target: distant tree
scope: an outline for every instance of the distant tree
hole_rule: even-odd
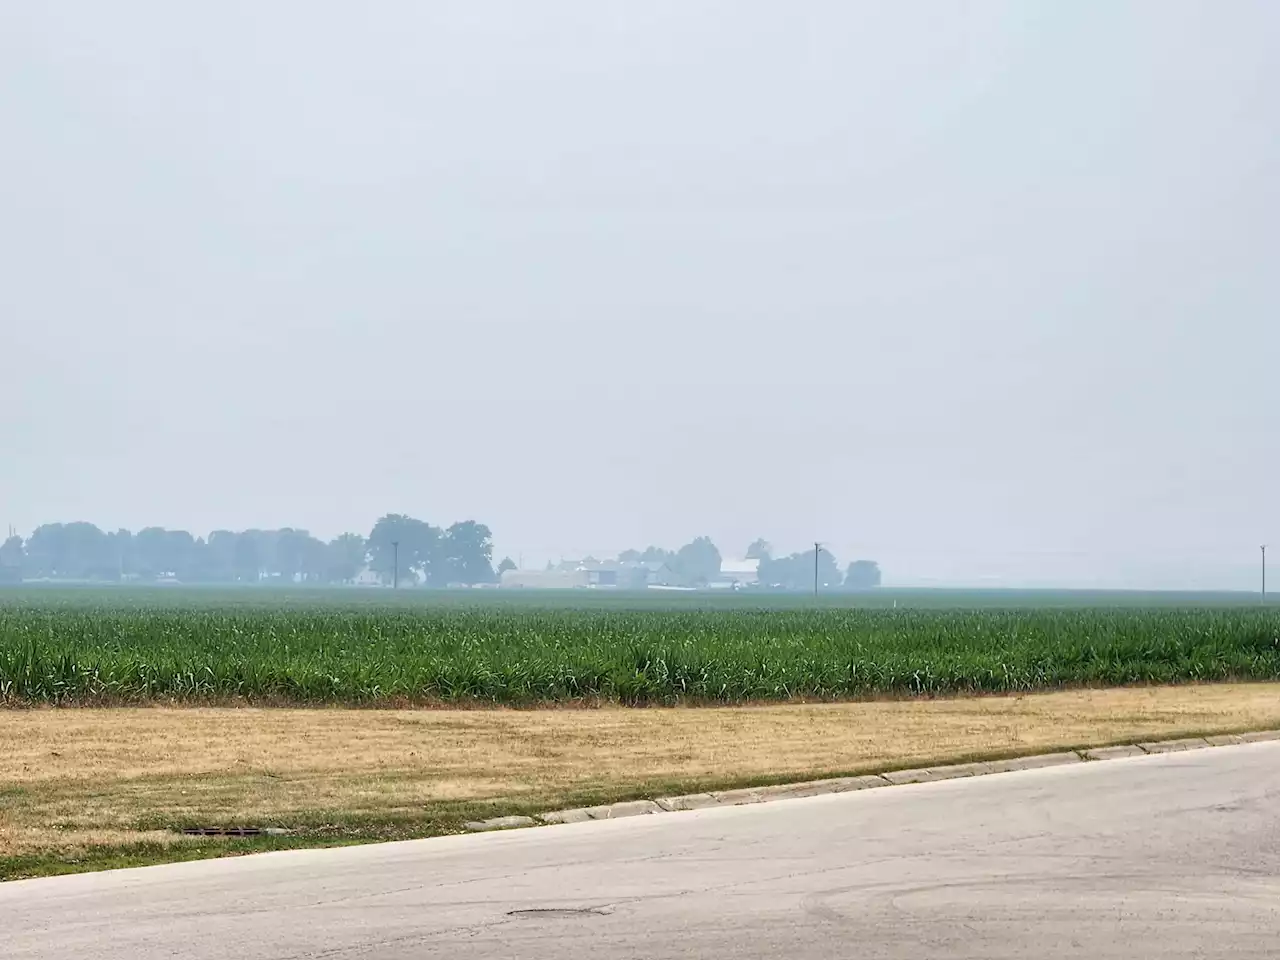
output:
[[[262,578],[261,548],[260,531],[246,531],[236,535],[234,549],[233,568],[235,579],[240,582],[249,583],[258,583]]]
[[[677,551],[673,565],[674,569],[691,584],[704,584],[716,578],[720,572],[722,558],[718,549],[709,537],[702,536],[683,546]]]
[[[674,565],[677,556],[676,552],[667,550],[656,546],[650,546],[641,554],[639,559],[643,562],[650,562],[665,563]]]
[[[620,552],[617,558],[619,562],[626,563],[632,563],[640,561],[642,557],[641,551],[634,549],[628,549]]]
[[[106,547],[107,560],[111,568],[111,576],[116,579],[122,579],[131,571],[133,564],[133,535],[128,529],[120,529],[106,535],[107,542]]]
[[[853,590],[872,589],[880,586],[882,578],[881,571],[877,562],[868,560],[859,560],[849,564],[844,577],[844,588]]]
[[[190,533],[184,530],[168,530],[157,527],[149,527],[139,531],[133,539],[134,554],[137,562],[137,572],[144,577],[151,578],[168,576],[180,579],[190,576],[195,567],[195,540]]]
[[[445,532],[442,542],[445,564],[445,582],[471,584],[494,582],[495,575],[492,565],[492,533],[486,525],[472,521],[463,521],[451,525]]]
[[[258,579],[267,580],[279,577],[281,569],[280,548],[280,531],[267,529],[250,529],[241,534],[242,537],[247,537],[253,541],[258,570]]]
[[[763,558],[759,564],[758,577],[760,584],[765,587],[784,589],[795,589],[799,587],[801,573],[797,556],[793,555],[774,558],[770,557]]]
[[[765,560],[772,556],[772,546],[768,541],[762,538],[757,538],[747,549],[744,557],[747,559]]]
[[[26,557],[24,549],[24,541],[22,537],[13,534],[0,545],[0,568],[5,568],[6,574],[0,574],[0,576],[6,576],[10,580],[21,579],[22,571]],[[12,571],[17,571],[16,577]]]
[[[22,537],[15,534],[8,537],[0,546],[0,563],[9,566],[17,566],[21,564],[25,556],[24,549],[24,541]]]
[[[153,579],[163,568],[163,530],[155,527],[148,527],[138,531],[133,538],[132,563],[131,573],[141,578]]]
[[[509,570],[518,570],[516,563],[509,557],[505,557],[499,564],[497,568],[497,576],[501,579],[502,574]]]
[[[299,573],[300,582],[315,583],[322,583],[328,581],[328,562],[329,558],[327,544],[315,537],[307,535],[301,543],[301,558]]]
[[[425,582],[440,582],[443,569],[441,545],[441,531],[428,523],[402,514],[388,514],[378,520],[368,538],[369,566],[383,583],[391,584],[394,578],[396,549],[398,542],[399,570],[402,582],[411,583],[416,579]]]
[[[367,552],[365,537],[356,533],[344,533],[329,543],[325,549],[328,557],[326,578],[329,582],[346,583],[354,582],[366,564]]]
[[[304,567],[316,542],[307,531],[291,528],[283,528],[277,531],[273,531],[270,539],[274,541],[274,563],[269,570],[285,582],[293,582],[304,577]]]
[[[107,535],[94,524],[86,522],[72,522],[64,527],[68,557],[68,575],[82,579],[115,579],[118,573],[113,567]]]
[[[95,525],[85,522],[44,524],[35,529],[26,544],[26,554],[30,572],[37,577],[76,579],[114,578],[118,572],[112,563],[107,536]]]
[[[204,538],[196,536],[191,546],[190,555],[182,573],[182,580],[192,582],[209,582],[213,580],[211,565],[212,559],[207,542]]]
[[[205,548],[204,579],[215,582],[231,582],[236,580],[239,568],[238,561],[240,557],[239,549],[240,534],[226,530],[214,530],[208,537]],[[256,574],[256,559],[252,564]]]
[[[831,588],[837,588],[843,584],[843,575],[836,557],[830,550],[822,549],[818,557],[818,579],[820,587]],[[814,564],[814,551],[810,550],[799,555],[802,568],[808,570],[807,586],[812,588]]]
[[[27,540],[26,547],[27,570],[29,576],[37,578],[69,576],[68,549],[64,525],[60,523],[51,523],[38,526]]]
[[[43,524],[27,540],[14,536],[0,543],[0,578],[11,582],[25,577],[67,579],[176,578],[185,582],[229,582],[256,583],[264,579],[309,583],[354,581],[368,564],[388,583],[392,580],[393,542],[399,541],[402,583],[425,582],[436,586],[458,581],[470,584],[494,581],[496,575],[492,566],[492,533],[486,525],[471,520],[454,524],[446,531],[411,517],[391,514],[380,518],[368,541],[358,533],[345,533],[327,545],[300,528],[229,530],[215,530],[204,540],[184,530],[147,527],[134,534],[124,528],[108,534],[89,522]]]
[[[765,586],[790,590],[812,590],[814,582],[814,550],[794,554],[784,557],[763,559],[760,564],[759,573],[760,583]],[[839,587],[843,579],[836,559],[830,551],[823,549],[818,558],[818,580],[820,587]]]
[[[186,530],[169,530],[167,538],[167,548],[171,560],[170,564],[174,576],[180,579],[188,577],[198,563],[198,550],[196,538]]]

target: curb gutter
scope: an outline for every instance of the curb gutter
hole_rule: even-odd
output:
[[[562,824],[719,807],[725,807],[848,792],[890,786],[937,781],[1039,768],[1223,746],[1280,740],[1280,730],[1250,733],[1219,735],[1103,747],[999,760],[967,763],[768,786],[752,787],[664,798],[627,801],[600,806],[554,811],[536,816],[506,816],[465,823],[466,830],[475,832],[499,830],[547,824]]]

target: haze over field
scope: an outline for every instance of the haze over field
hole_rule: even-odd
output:
[[[493,528],[497,556],[522,554],[527,565],[709,535],[729,555],[763,535],[788,552],[823,539],[840,558],[876,557],[889,583],[1257,588],[1258,543],[1280,544],[1280,183],[1279,7],[1267,0],[936,4],[813,2],[386,2],[365,6],[321,0],[214,4],[29,2],[0,6],[0,526],[89,519],[106,529],[304,527],[326,540],[396,510],[446,523],[475,517]]]

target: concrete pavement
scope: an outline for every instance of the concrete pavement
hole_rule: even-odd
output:
[[[594,958],[1001,958],[1274,958],[1280,938],[1280,743],[1261,743],[1123,759],[754,805],[327,851],[301,851],[0,885],[0,955],[9,960],[263,958]]]

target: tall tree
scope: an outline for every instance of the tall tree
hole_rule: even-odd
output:
[[[821,587],[831,588],[840,586],[843,581],[843,575],[836,557],[830,550],[822,549],[817,559],[818,581]],[[814,564],[814,550],[809,550],[801,555],[801,563],[809,570],[808,586],[812,588]]]
[[[168,530],[157,527],[149,527],[139,531],[134,538],[133,544],[139,572],[144,578],[171,577],[181,579],[191,574],[195,566],[195,540],[190,533],[184,530]]]
[[[812,590],[814,582],[815,558],[813,549],[800,553],[794,553],[785,557],[762,559],[759,569],[759,581],[763,586],[792,590]],[[829,550],[823,549],[818,558],[818,581],[820,586],[829,588],[842,584],[842,577],[837,560]]]
[[[299,581],[310,583],[322,583],[328,581],[328,567],[329,557],[327,544],[315,537],[308,535],[303,538],[300,547]]]
[[[208,537],[205,553],[206,558],[205,575],[209,580],[217,582],[229,582],[237,579],[237,549],[241,534],[226,530],[214,530]]]
[[[496,572],[499,579],[502,575],[509,570],[513,571],[518,569],[516,563],[509,557],[505,557],[498,566]]]
[[[294,582],[302,576],[311,538],[307,531],[290,528],[284,528],[273,532],[274,548],[274,564],[270,571],[284,582]]]
[[[120,529],[107,535],[106,553],[112,570],[111,577],[122,580],[132,570],[133,562],[133,535],[128,529]]]
[[[344,533],[329,543],[326,548],[328,558],[327,567],[327,578],[329,582],[344,583],[353,583],[365,566],[367,557],[366,541],[362,535],[355,533]]]
[[[378,520],[368,538],[369,566],[384,584],[393,583],[398,543],[399,573],[401,582],[439,582],[443,570],[440,545],[441,533],[439,529],[423,521],[401,514],[388,514]]]
[[[496,578],[492,566],[492,533],[486,525],[471,520],[452,524],[445,532],[442,544],[445,564],[443,569],[445,583],[453,582],[471,585],[491,582]],[[441,579],[437,573],[436,580]]]
[[[777,558],[767,557],[762,559],[759,565],[758,572],[759,583],[765,587],[773,588],[790,589],[794,588],[795,574],[794,568],[795,564],[794,556],[785,556]]]
[[[67,540],[64,525],[60,523],[52,523],[39,525],[26,541],[26,554],[28,575],[35,578],[69,576]]]
[[[6,569],[8,579],[21,579],[23,566],[26,558],[24,548],[24,539],[16,534],[8,537],[0,546],[0,566]],[[17,571],[16,577],[11,571]]]
[[[844,583],[845,588],[854,590],[871,589],[881,586],[882,577],[881,571],[877,562],[868,560],[859,560],[850,563],[845,574]]]
[[[279,575],[280,569],[279,547],[280,543],[280,534],[279,530],[261,529],[254,529],[245,532],[242,536],[247,536],[254,540],[260,578],[268,580]]]
[[[762,538],[758,538],[748,547],[744,557],[748,559],[764,560],[772,556],[772,546],[768,541]]]
[[[108,548],[109,544],[106,534],[94,524],[86,522],[72,522],[64,527],[68,557],[68,575],[82,579],[92,579],[115,578],[116,573],[113,569]]]
[[[703,535],[683,546],[677,551],[673,565],[674,569],[692,584],[705,584],[715,579],[720,573],[722,558],[718,549],[709,537]]]
[[[181,579],[185,582],[205,583],[217,581],[213,564],[214,557],[205,538],[197,536],[192,542],[188,559],[181,575]]]
[[[40,525],[32,534],[26,544],[26,554],[32,575],[39,577],[82,579],[114,577],[116,573],[112,564],[106,535],[95,525],[84,521],[65,524],[57,523]]]
[[[169,559],[167,566],[172,574],[179,579],[190,576],[197,564],[197,551],[196,538],[186,530],[168,530],[166,534],[166,553]]]
[[[241,582],[256,583],[261,580],[262,569],[259,531],[246,531],[237,535],[235,541],[233,567],[236,579]]]

